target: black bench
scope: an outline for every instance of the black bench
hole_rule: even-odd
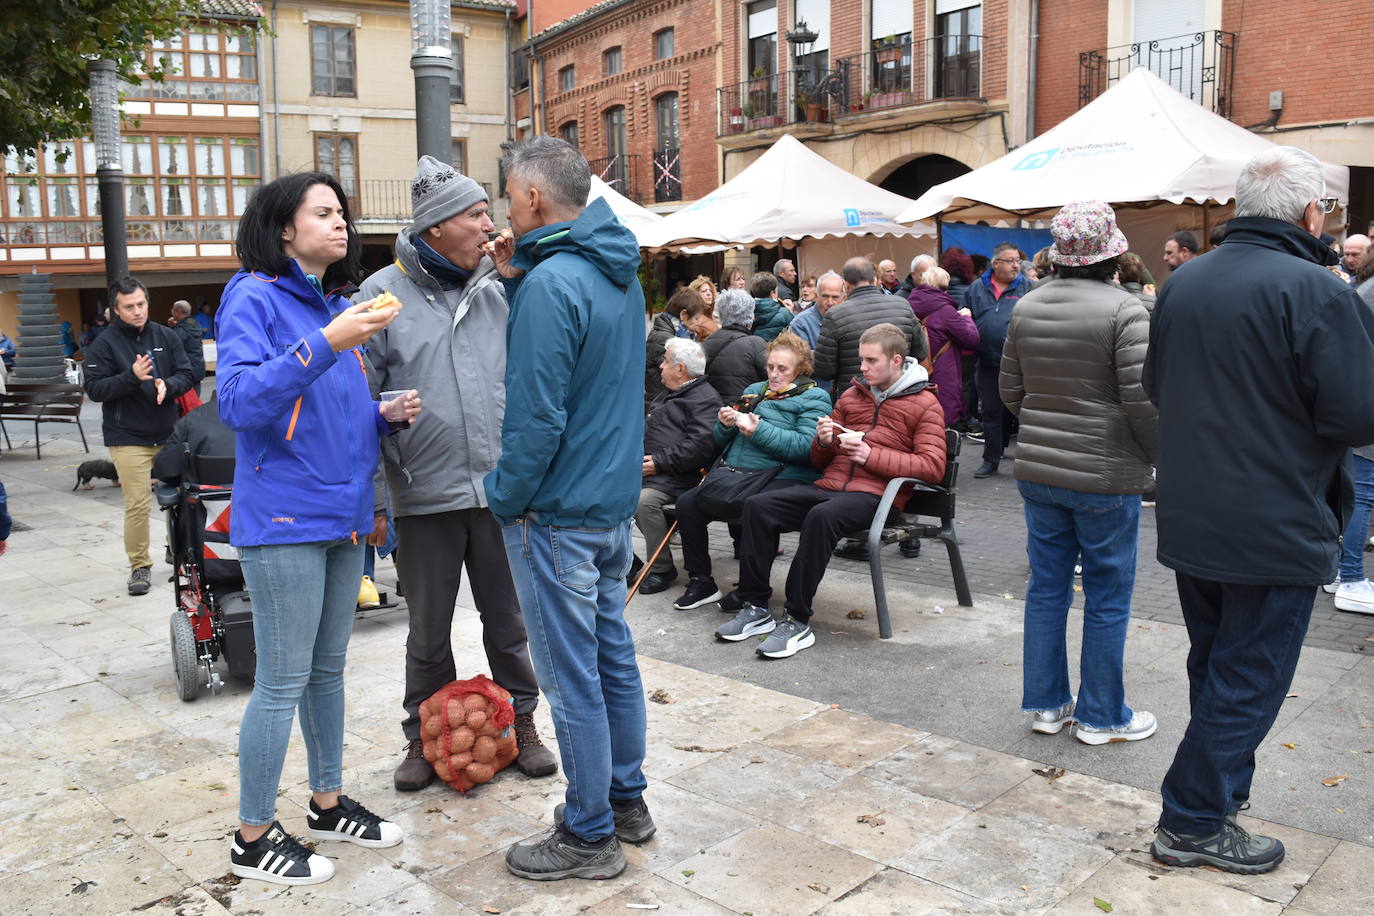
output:
[[[6,393],[0,395],[0,431],[3,435],[7,449],[13,450],[4,420],[34,421],[36,458],[41,460],[41,442],[39,438],[39,423],[44,422],[67,422],[77,425],[85,451],[89,454],[89,447],[80,422],[80,412],[85,397],[82,386],[63,383],[30,383],[9,381]]]

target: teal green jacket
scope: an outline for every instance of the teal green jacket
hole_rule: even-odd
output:
[[[755,317],[751,333],[768,341],[775,339],[782,331],[787,329],[794,317],[778,300],[771,298],[755,299]]]
[[[760,469],[785,464],[776,478],[812,482],[820,475],[810,462],[810,451],[819,418],[831,412],[830,396],[818,387],[810,377],[800,376],[795,380],[798,389],[785,397],[758,401],[753,412],[759,416],[759,425],[752,437],[740,435],[736,427],[726,427],[717,420],[714,430],[715,442],[723,448],[726,463],[740,469]],[[762,395],[768,386],[765,381],[752,384],[745,391],[745,397]]]

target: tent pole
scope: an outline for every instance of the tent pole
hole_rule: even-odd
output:
[[[1211,224],[1210,201],[1204,201],[1202,207],[1202,224],[1203,236],[1202,243],[1204,246],[1204,250],[1210,250]]]
[[[943,223],[941,214],[937,214],[935,218],[936,238],[936,257],[937,263],[943,251],[942,238],[942,229]]]

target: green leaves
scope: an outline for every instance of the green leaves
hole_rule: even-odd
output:
[[[1113,909],[1112,904],[1098,897],[1093,897],[1093,905],[1105,913],[1111,913]]]

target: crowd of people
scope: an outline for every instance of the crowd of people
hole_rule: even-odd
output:
[[[1034,733],[1072,732],[1089,745],[1145,740],[1157,730],[1155,716],[1126,703],[1123,669],[1143,495],[1158,491],[1159,562],[1175,570],[1188,633],[1192,719],[1167,776],[1154,856],[1164,862],[1256,874],[1282,861],[1282,843],[1245,832],[1234,816],[1248,801],[1255,754],[1290,684],[1318,586],[1329,587],[1340,608],[1374,614],[1374,593],[1361,564],[1374,497],[1374,259],[1366,237],[1349,236],[1340,255],[1320,237],[1327,199],[1318,160],[1287,147],[1254,158],[1237,183],[1235,216],[1206,253],[1189,232],[1170,237],[1163,255],[1172,275],[1158,290],[1102,201],[1072,202],[1051,220],[1053,244],[1031,256],[1004,242],[981,264],[959,248],[913,258],[904,277],[893,261],[851,257],[836,269],[801,276],[790,259],[750,276],[738,268],[685,283],[645,330],[638,244],[602,200],[587,204],[589,177],[584,157],[564,141],[538,137],[512,146],[505,168],[513,234],[496,234],[486,191],[450,166],[423,156],[412,184],[413,219],[396,239],[394,263],[364,278],[347,194],[332,176],[311,171],[267,183],[250,199],[236,240],[242,263],[207,328],[179,301],[169,328],[148,320],[147,290],[132,277],[111,287],[111,324],[86,346],[86,391],[103,405],[104,436],[122,481],[147,480],[161,444],[192,439],[175,403],[205,376],[198,343],[208,333],[218,341],[218,385],[208,409],[234,436],[232,538],[252,601],[258,667],[239,736],[239,823],[229,851],[233,874],[288,885],[328,881],[335,867],[277,821],[276,802],[290,728],[299,713],[309,767],[308,836],[381,848],[404,842],[402,828],[343,793],[344,675],[366,545],[393,544],[410,616],[395,789],[416,792],[436,779],[420,740],[420,703],[457,676],[450,631],[463,569],[468,573],[492,676],[512,694],[520,771],[538,778],[558,769],[532,722],[541,691],[549,706],[568,787],[547,837],[508,850],[509,871],[534,880],[613,877],[627,866],[621,842],[644,843],[657,829],[643,798],[646,712],[632,634],[624,618],[628,589],[661,594],[681,581],[671,536],[680,535],[683,612],[715,604],[730,618],[712,631],[722,645],[750,643],[762,659],[786,659],[818,643],[810,622],[831,555],[856,555],[846,538],[869,525],[890,480],[942,481],[950,428],[983,443],[977,479],[995,475],[1015,435],[1014,477],[1024,504],[1030,574],[1024,609],[1022,708]],[[150,580],[147,487],[124,486],[130,593],[146,593]],[[726,593],[713,574],[711,521],[725,522],[739,563],[738,585]],[[1077,574],[1084,594],[1083,647],[1075,692],[1065,639]],[[799,532],[778,614],[772,607],[771,568],[784,532]],[[0,554],[9,529],[0,487]],[[634,556],[632,525],[642,532],[645,558]]]

